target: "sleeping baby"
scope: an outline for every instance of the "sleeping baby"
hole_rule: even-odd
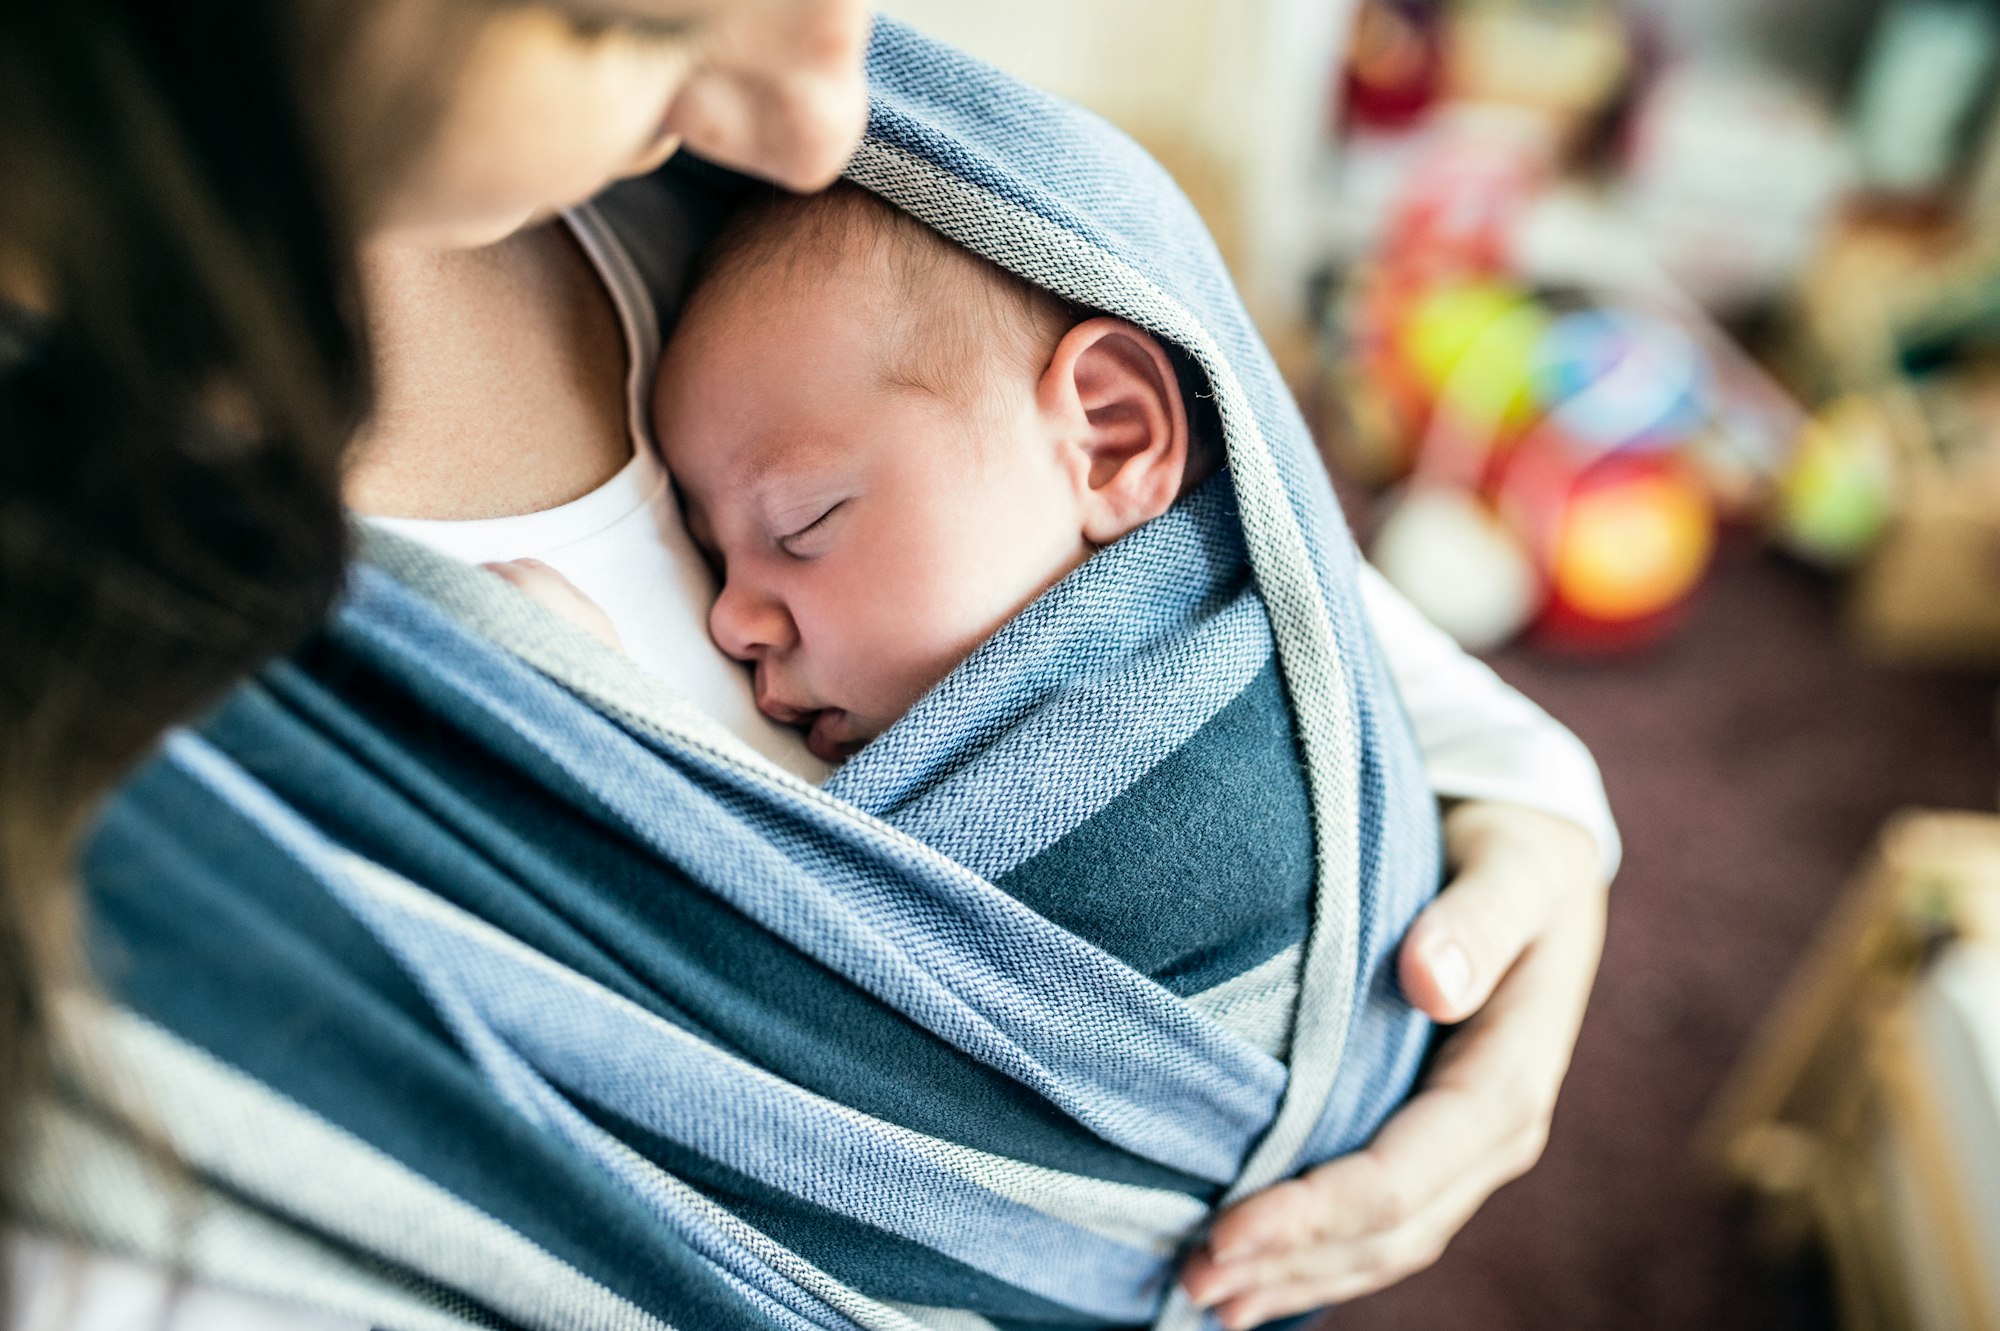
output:
[[[801,728],[814,755],[838,763],[878,736],[1016,613],[1100,548],[1159,515],[1215,467],[1212,431],[1197,427],[1178,363],[1153,336],[1115,317],[1091,317],[963,249],[855,186],[842,184],[814,197],[775,196],[746,210],[709,250],[659,370],[653,401],[656,437],[685,507],[689,529],[722,578],[708,623],[716,644],[754,670],[757,706],[774,720]],[[609,623],[550,569],[512,575],[531,595],[609,639]]]
[[[1259,967],[1290,968],[1311,922],[1315,839],[1304,771],[1263,608],[1250,586],[1214,408],[1190,362],[1133,323],[1081,310],[980,258],[851,184],[812,196],[772,195],[745,208],[704,254],[653,385],[654,430],[695,539],[720,576],[708,624],[716,645],[753,671],[756,706],[768,717],[800,730],[817,758],[841,765],[828,789],[953,856],[1032,909],[1189,998]],[[1067,612],[1062,650],[1072,663],[1188,597],[1212,599],[1212,632],[1249,644],[1241,674],[1197,680],[1198,703],[1162,691],[1199,667],[1148,656],[1079,684],[1068,667],[1049,672],[1053,705],[1036,716],[978,714],[996,695],[1032,694],[1034,669],[986,660],[981,683],[939,687],[1032,603],[1042,631]],[[1044,596],[1098,553],[1126,538],[1179,541],[1195,560],[1177,580],[1145,582],[1132,562],[1100,566],[1089,594]],[[1078,794],[1123,781],[1133,791],[1040,851],[979,853],[1015,842],[1012,811],[1075,806]],[[932,737],[938,727],[1006,738],[1000,776],[963,801]],[[550,608],[616,643],[608,619],[551,569],[498,569]],[[1142,781],[1152,736],[1182,724],[1178,750]],[[1281,1000],[1253,1042],[1279,1054],[1289,1031]],[[1091,731],[1105,732],[1081,772],[1053,755]],[[929,718],[913,732],[893,729],[920,702]],[[911,790],[935,777],[927,807]]]

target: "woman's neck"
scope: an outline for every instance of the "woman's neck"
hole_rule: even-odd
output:
[[[439,252],[380,243],[363,255],[362,280],[375,366],[375,409],[351,451],[344,490],[351,508],[366,514],[441,519],[491,518],[540,511],[578,498],[608,481],[632,456],[626,405],[626,353],[615,309],[588,260],[562,224],[550,222],[480,250]]]

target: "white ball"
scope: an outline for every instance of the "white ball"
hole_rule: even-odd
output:
[[[1524,548],[1512,532],[1473,496],[1455,489],[1427,485],[1407,491],[1378,530],[1371,557],[1378,570],[1428,618],[1469,651],[1483,651],[1500,645],[1518,633],[1538,610],[1542,597],[1541,583]]]

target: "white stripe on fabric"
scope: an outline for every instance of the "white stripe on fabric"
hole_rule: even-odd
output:
[[[441,1304],[456,1301],[441,1293],[438,1303],[425,1302],[425,1293],[358,1265],[352,1256],[165,1165],[159,1156],[67,1105],[46,1098],[30,1105],[22,1123],[21,1152],[5,1189],[9,1210],[39,1231],[60,1236],[96,1251],[136,1259],[203,1285],[276,1302],[385,1331],[472,1331],[490,1323],[457,1316]]]
[[[952,1170],[968,1182],[1110,1240],[1162,1256],[1172,1253],[1207,1214],[1201,1202],[1184,1194],[1091,1178],[1003,1157],[913,1131],[811,1093],[751,1063],[719,1049],[567,969],[502,932],[367,859],[342,852],[339,862],[357,885],[405,916],[422,918],[584,997],[594,1007],[610,1010],[693,1057],[710,1058],[777,1095],[811,1104],[821,1113]],[[520,1025],[510,1025],[505,1032],[522,1041],[538,1038]],[[607,1104],[615,1112],[633,1114],[633,1105]],[[482,1005],[482,1015],[492,1020],[504,1014]]]
[[[1318,875],[1316,907],[1303,962],[1288,1089],[1277,1115],[1223,1200],[1224,1205],[1285,1177],[1320,1119],[1341,1061],[1357,983],[1359,923],[1360,759],[1350,682],[1315,575],[1309,548],[1247,394],[1210,334],[1187,308],[1128,264],[1067,230],[893,145],[872,137],[864,141],[847,168],[847,177],[984,257],[1057,294],[1130,320],[1180,345],[1198,360],[1215,392],[1251,559],[1276,635],[1312,795]]]
[[[1289,1050],[1291,1029],[1297,996],[1301,946],[1294,944],[1250,970],[1188,998],[1188,1002],[1272,1056],[1283,1060]]]
[[[94,998],[74,996],[59,1005],[57,1027],[65,1076],[115,1120],[157,1133],[179,1162],[232,1190],[254,1197],[283,1198],[293,1219],[332,1239],[387,1259],[447,1289],[475,1290],[482,1304],[534,1331],[671,1331],[669,1324],[630,1303],[511,1228],[369,1145],[152,1023]],[[47,1161],[30,1155],[29,1199],[58,1223],[67,1209],[80,1237],[173,1265],[199,1260],[202,1279],[421,1331],[465,1325],[344,1258],[320,1259],[329,1249],[248,1212],[215,1212],[218,1229],[206,1239],[198,1225],[183,1234],[189,1194],[170,1174],[147,1180],[135,1149],[100,1134],[86,1140],[52,1117]]]
[[[993,1323],[978,1314],[963,1310],[901,1303],[893,1305],[926,1331],[998,1331]]]

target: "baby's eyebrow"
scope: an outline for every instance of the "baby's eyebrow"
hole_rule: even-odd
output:
[[[776,441],[755,450],[744,460],[740,483],[748,490],[759,490],[772,480],[814,475],[829,470],[829,464],[838,461],[845,451],[839,441],[807,434]]]

